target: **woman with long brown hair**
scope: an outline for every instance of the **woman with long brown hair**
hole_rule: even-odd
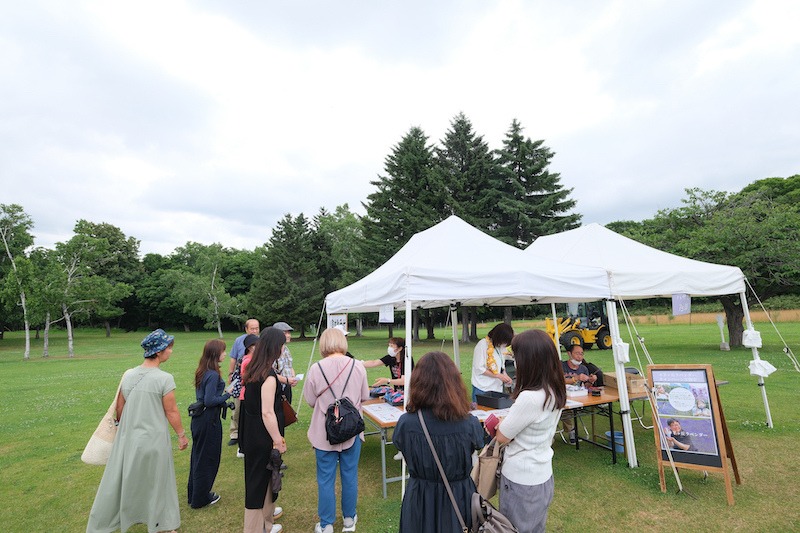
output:
[[[221,376],[220,363],[226,356],[226,343],[217,339],[211,339],[205,345],[195,375],[196,401],[202,401],[205,409],[201,415],[191,418],[192,447],[190,469],[188,481],[188,503],[193,508],[201,508],[219,501],[220,495],[211,491],[220,465],[222,438],[222,428],[219,411],[231,395],[224,391],[225,383]]]
[[[240,444],[244,457],[245,479],[245,500],[244,533],[276,533],[282,530],[281,525],[273,524],[274,498],[271,482],[274,466],[272,459],[273,447],[281,453],[286,453],[286,443],[282,436],[283,420],[281,391],[273,365],[282,352],[285,344],[285,334],[280,330],[270,327],[263,331],[254,349],[251,360],[244,368],[242,379],[245,385],[240,424]]]
[[[554,493],[551,444],[563,409],[566,404],[566,392],[562,365],[553,339],[542,330],[528,330],[515,336],[511,343],[516,365],[516,385],[512,395],[515,400],[508,414],[498,425],[496,436],[499,443],[507,443],[499,488],[500,510],[522,533],[545,532],[547,512]]]
[[[479,421],[469,413],[471,406],[466,387],[454,362],[444,352],[434,351],[426,354],[420,359],[410,379],[410,388],[406,411],[399,419],[393,434],[393,442],[402,453],[408,465],[410,478],[402,503],[400,521],[400,532],[431,533],[461,532],[461,527],[424,433],[417,413],[421,412],[435,448],[467,527],[471,525],[470,500],[476,489],[470,474],[472,467],[472,453],[483,446],[483,431]]]

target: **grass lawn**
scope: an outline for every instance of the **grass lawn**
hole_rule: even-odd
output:
[[[731,382],[719,388],[743,484],[734,488],[735,507],[728,507],[722,474],[712,473],[706,481],[698,471],[681,470],[681,482],[698,500],[676,493],[677,486],[671,471],[667,470],[668,493],[660,492],[653,432],[633,421],[640,468],[630,469],[623,462],[612,466],[609,452],[585,444],[579,451],[557,439],[554,446],[555,494],[548,520],[548,530],[661,531],[672,529],[703,531],[800,531],[798,480],[800,473],[800,411],[796,407],[800,380],[769,323],[757,324],[765,344],[760,355],[779,369],[765,381],[775,428],[768,429],[760,389],[747,371],[751,350],[719,351],[719,330],[716,324],[639,326],[654,363],[712,363],[715,377]],[[107,339],[104,330],[77,330],[74,358],[68,358],[66,333],[58,331],[51,337],[49,358],[41,359],[42,340],[33,340],[31,360],[23,361],[24,334],[7,332],[0,345],[0,494],[5,504],[0,511],[4,531],[83,532],[103,469],[80,462],[82,450],[109,404],[123,371],[143,361],[139,343],[147,332],[127,333],[115,330]],[[183,533],[236,532],[242,529],[244,494],[242,460],[235,457],[236,450],[223,444],[222,462],[214,489],[222,495],[221,501],[208,509],[191,510],[185,502],[190,450],[180,452],[172,435]],[[287,472],[277,505],[284,506],[284,517],[279,521],[287,532],[311,532],[318,521],[314,453],[305,437],[311,410],[304,402],[299,408],[300,421],[287,429]],[[397,531],[400,506],[400,483],[389,484],[388,499],[382,499],[379,437],[371,435],[363,446],[359,471],[358,531],[374,533]],[[213,332],[187,333],[170,331],[177,336],[172,358],[161,367],[176,378],[178,402],[187,431],[190,423],[185,408],[194,401],[193,376],[204,343],[215,336]],[[360,359],[376,359],[385,354],[387,331],[366,331],[364,338],[350,338],[350,352]],[[306,372],[313,341],[295,339],[290,346],[298,373]],[[415,359],[431,349],[453,353],[450,341],[442,345],[443,330],[436,330],[437,339],[414,344]],[[800,323],[781,323],[780,332],[795,352],[800,354]],[[608,371],[613,368],[610,351],[586,351],[586,359]],[[461,368],[468,384],[473,344],[461,347]],[[368,369],[369,379],[388,376],[388,369]],[[399,463],[389,459],[389,476],[399,475]],[[301,394],[298,385],[294,404],[297,409]],[[226,333],[229,346],[238,334]],[[334,531],[340,531],[342,517],[338,516]],[[145,526],[136,526],[128,531],[145,532]],[[478,330],[484,335],[493,323]]]

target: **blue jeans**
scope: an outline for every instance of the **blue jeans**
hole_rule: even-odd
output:
[[[324,528],[335,521],[336,513],[336,502],[335,483],[337,462],[339,466],[342,490],[341,505],[343,517],[355,517],[358,492],[358,466],[362,444],[360,438],[356,437],[352,446],[348,449],[341,452],[315,449],[317,468],[318,498],[318,512],[321,527]]]
[[[472,401],[473,403],[477,403],[477,401],[476,394],[480,393],[481,394],[485,394],[486,391],[481,390],[476,387],[473,384],[472,389]]]

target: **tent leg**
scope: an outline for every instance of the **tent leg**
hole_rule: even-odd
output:
[[[558,322],[555,303],[551,302],[551,311],[553,316],[554,332],[554,340],[557,350],[560,355],[559,339]]]
[[[758,385],[761,389],[764,406],[768,425],[769,428],[773,428],[773,424],[764,381],[763,376],[759,376]],[[746,299],[746,293],[740,293],[740,298],[748,330],[749,329],[754,329]],[[752,349],[752,353],[755,360],[760,360],[760,356],[758,352],[758,348],[754,347]]]
[[[458,322],[457,307],[451,305],[450,310],[451,314],[452,330],[452,334],[454,354],[454,358],[456,366],[460,371],[461,366],[460,365],[459,340],[458,333]]]
[[[616,304],[613,300],[606,300],[607,315],[609,318],[614,317],[614,320],[609,319],[609,327],[613,342],[613,354],[619,394],[620,411],[622,415],[623,429],[625,437],[625,449],[629,467],[633,468],[638,466],[638,462],[636,454],[630,410],[630,402],[628,395],[627,382],[625,378],[625,372],[626,354],[623,354],[621,350],[622,341],[620,335]]]

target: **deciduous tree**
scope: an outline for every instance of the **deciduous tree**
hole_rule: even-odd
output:
[[[0,255],[0,267],[15,274],[9,279],[17,284],[19,301],[23,314],[25,333],[25,344],[24,359],[30,359],[30,327],[27,309],[26,295],[23,286],[23,276],[18,275],[16,258],[24,255],[25,249],[33,244],[33,237],[30,233],[34,223],[19,204],[0,204],[0,239],[3,245],[4,253]]]
[[[118,318],[127,313],[135,313],[139,305],[132,288],[140,283],[143,272],[143,268],[139,258],[139,241],[133,237],[128,237],[117,227],[107,223],[94,223],[79,219],[74,229],[76,234],[105,239],[108,243],[108,248],[105,254],[97,263],[94,269],[94,274],[105,278],[113,287],[120,283],[128,285],[128,290],[121,290],[128,295],[118,300],[119,305],[115,305],[105,301],[98,303],[94,310],[95,315],[102,320],[106,329],[106,336],[110,338],[111,330],[110,320]]]
[[[654,218],[637,225],[627,221],[623,224],[628,236],[659,249],[679,255],[709,262],[739,266],[761,300],[793,290],[800,282],[800,208],[797,204],[778,202],[759,189],[733,194],[715,191],[705,191],[695,188],[686,190],[687,196],[681,208],[660,210]],[[743,312],[737,295],[724,295],[719,298],[726,312],[731,347],[741,345]]]

